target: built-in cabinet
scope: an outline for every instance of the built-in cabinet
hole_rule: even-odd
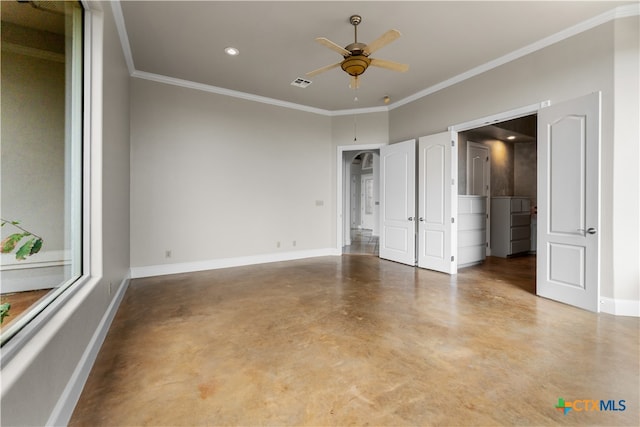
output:
[[[503,257],[529,252],[531,249],[531,207],[530,198],[522,197],[504,196],[506,197],[492,197],[491,202],[491,252],[492,256]]]
[[[458,266],[463,267],[484,262],[486,255],[486,232],[487,198],[483,196],[467,195],[459,195],[458,200]]]

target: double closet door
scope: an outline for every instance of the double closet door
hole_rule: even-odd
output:
[[[380,257],[405,264],[452,274],[458,272],[454,254],[455,228],[452,213],[452,195],[456,194],[453,177],[455,171],[451,154],[454,139],[449,131],[438,134],[422,137],[417,140],[410,140],[387,146],[381,148],[380,162],[381,166],[381,214]]]
[[[538,110],[538,178],[537,189],[538,213],[536,294],[544,297],[593,311],[599,311],[600,279],[600,154],[601,136],[600,122],[601,94],[597,92]],[[380,257],[386,259],[452,274],[457,273],[457,225],[454,221],[457,211],[457,191],[454,178],[457,173],[457,160],[451,155],[457,140],[457,133],[445,132],[387,146],[381,148],[381,214]]]

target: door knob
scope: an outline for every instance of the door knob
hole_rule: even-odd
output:
[[[597,233],[597,230],[595,228],[591,227],[586,230],[582,229],[578,229],[579,232],[593,235]]]
[[[419,221],[422,222],[424,221],[424,218],[423,217],[419,217]]]
[[[408,219],[409,221],[413,221],[413,217],[409,217]]]

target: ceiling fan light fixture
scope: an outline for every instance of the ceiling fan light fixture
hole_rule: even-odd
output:
[[[354,55],[344,59],[341,64],[341,68],[347,73],[352,76],[358,76],[364,73],[367,68],[371,62],[369,58],[363,55]]]
[[[401,34],[397,29],[389,30],[369,44],[359,43],[357,35],[357,26],[361,23],[362,19],[360,15],[352,15],[348,21],[354,26],[354,42],[348,45],[344,48],[324,37],[319,37],[315,39],[320,44],[342,55],[344,59],[340,62],[323,67],[307,73],[306,75],[311,77],[340,66],[342,70],[351,76],[351,82],[350,87],[355,89],[359,86],[358,77],[364,73],[370,65],[376,67],[384,68],[393,71],[404,72],[408,70],[408,65],[386,60],[371,58],[370,55],[374,52],[397,39]]]

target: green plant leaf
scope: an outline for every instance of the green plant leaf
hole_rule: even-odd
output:
[[[9,311],[11,307],[11,304],[9,303],[2,303],[4,304],[0,304],[0,323],[2,323],[5,317],[9,316]]]
[[[16,259],[19,260],[25,260],[27,256],[29,256],[34,245],[36,240],[36,239],[31,238],[33,239],[30,239],[26,242],[17,250],[16,255]]]
[[[37,239],[32,247],[29,255],[33,255],[39,252],[43,244],[43,239],[39,238],[41,239]]]
[[[15,233],[5,238],[1,243],[0,241],[0,252],[5,253],[9,253],[14,250],[19,241],[24,237],[24,233]]]

